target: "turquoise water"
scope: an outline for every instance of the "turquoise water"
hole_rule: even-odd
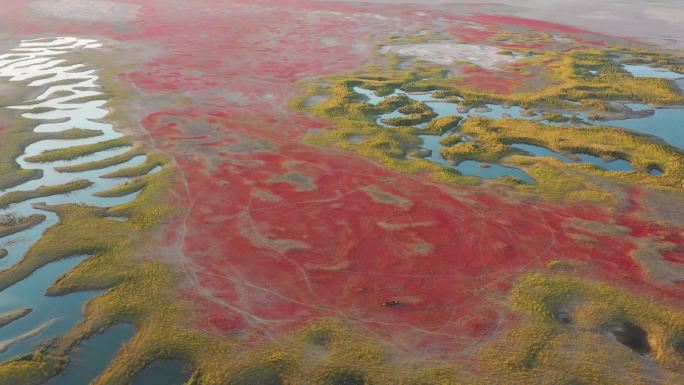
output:
[[[168,360],[157,360],[146,367],[139,373],[137,374],[132,383],[132,385],[184,385],[189,379],[191,374],[185,362],[181,360]]]
[[[84,341],[72,352],[68,366],[62,373],[47,382],[45,385],[87,385],[99,375],[106,368],[108,364],[115,356],[123,344],[135,335],[136,329],[133,325],[127,324],[119,324],[113,326],[103,333],[95,335]]]
[[[45,296],[45,292],[52,283],[79,263],[87,258],[87,256],[78,256],[48,264],[35,272],[24,280],[0,292],[0,313],[2,313],[23,307],[29,307],[34,310],[24,317],[0,329],[0,341],[9,340],[35,329],[43,325],[48,325],[41,333],[26,340],[10,346],[8,350],[0,354],[0,361],[30,352],[36,346],[66,332],[83,318],[83,307],[86,302],[102,291],[79,292],[57,297]]]
[[[684,149],[684,108],[657,108],[654,115],[646,118],[638,119],[615,120],[602,122],[597,122],[597,124],[606,125],[624,128],[633,131],[655,136],[661,139],[665,142],[680,149]],[[627,107],[633,110],[651,109],[649,106],[641,104],[626,104]]]
[[[509,146],[518,149],[537,157],[552,157],[566,163],[590,163],[600,168],[611,171],[635,171],[630,162],[622,159],[617,159],[610,161],[606,161],[599,157],[589,154],[582,153],[574,154],[578,159],[571,159],[571,158],[541,146],[526,144],[513,144]]]
[[[519,169],[496,164],[484,164],[480,162],[469,160],[460,163],[454,168],[463,175],[470,176],[477,176],[486,179],[495,179],[507,176],[516,178],[527,184],[533,184],[535,183],[534,179]]]
[[[441,152],[443,146],[440,142],[443,136],[429,135],[421,135],[420,137],[423,141],[423,147],[431,150],[431,155],[424,159],[440,165],[454,169],[463,175],[470,176],[477,176],[486,179],[494,179],[506,176],[513,177],[518,179],[525,183],[531,184],[536,182],[531,177],[519,169],[496,164],[488,164],[484,165],[479,162],[470,160],[454,165],[442,157]]]
[[[657,108],[652,116],[643,118],[594,122],[601,125],[620,127],[637,132],[655,136],[664,142],[680,149],[684,149],[684,108]],[[477,162],[471,161],[454,166],[441,157],[442,146],[439,141],[458,129],[454,129],[440,136],[428,135],[420,135],[424,148],[431,150],[432,154],[424,159],[455,169],[464,175],[471,175],[489,179],[505,176],[515,177],[527,183],[534,183],[533,179],[519,169],[496,164],[483,167]],[[516,106],[505,108],[501,105],[487,104],[488,111],[479,112],[473,109],[465,113],[458,113],[458,104],[436,99],[429,93],[406,93],[398,89],[391,95],[405,94],[413,100],[424,102],[440,117],[454,115],[464,117],[481,116],[493,119],[501,119],[507,117],[522,119],[539,119],[539,117],[522,116],[523,109]],[[512,146],[536,156],[550,156],[567,163],[589,163],[604,169],[614,171],[635,171],[628,161],[621,159],[606,161],[590,154],[573,154],[576,158],[572,159],[539,146],[517,144]],[[683,75],[668,71],[649,68],[645,66],[630,66],[625,68],[638,76],[648,76],[672,79],[681,78]],[[355,87],[355,91],[363,95],[374,105],[385,98],[376,96],[372,90]],[[390,128],[381,120],[390,117],[403,115],[397,111],[378,117],[378,124]],[[626,104],[625,106],[633,110],[652,109],[648,106],[641,104]],[[585,113],[567,114],[563,116],[570,117],[575,116],[581,120],[590,121]],[[656,168],[647,171],[653,175],[662,175],[661,171]],[[562,125],[566,123],[543,121],[546,125]],[[420,124],[417,128],[424,128]]]
[[[580,153],[575,155],[582,161],[586,163],[590,163],[598,167],[611,171],[624,171],[622,172],[635,171],[630,162],[622,159],[618,159],[610,161],[606,161],[598,157],[588,154]]]
[[[646,77],[666,79],[672,80],[684,78],[684,74],[677,73],[663,68],[655,68],[650,66],[644,65],[630,65],[626,64],[621,67],[635,77]]]
[[[574,162],[571,158],[544,147],[528,144],[519,143],[509,145],[510,147],[521,150],[528,154],[538,157],[551,157],[566,163],[570,163]]]
[[[649,170],[649,173],[654,176],[662,176],[663,174],[662,170],[655,168],[653,168]]]
[[[517,178],[525,183],[535,183],[531,177],[519,169],[498,164],[482,164],[476,161],[465,161],[455,165],[449,162],[441,156],[442,147],[440,140],[453,132],[454,129],[440,136],[432,135],[422,135],[418,136],[423,140],[423,148],[431,150],[431,155],[423,159],[457,170],[461,175],[476,176],[486,179],[494,179],[506,176]],[[391,95],[405,94],[410,98],[417,101],[426,103],[439,117],[452,115],[465,116],[484,116],[500,120],[506,114],[520,118],[523,110],[519,107],[504,108],[498,105],[487,105],[491,111],[479,112],[472,110],[465,114],[457,113],[458,104],[434,99],[431,93],[408,93],[398,90]],[[385,98],[378,96],[373,91],[354,86],[355,92],[364,95],[370,103],[375,105]],[[384,127],[392,127],[382,122],[386,118],[404,115],[396,110],[390,113],[379,116],[375,122]],[[425,125],[418,125],[419,129]]]

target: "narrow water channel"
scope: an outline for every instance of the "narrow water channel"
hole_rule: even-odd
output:
[[[639,118],[604,121],[591,121],[586,113],[564,114],[568,119],[574,117],[588,123],[618,127],[654,136],[674,147],[684,150],[684,108],[657,108],[652,115]],[[459,116],[463,118],[479,116],[495,119],[511,118],[540,120],[539,116],[523,114],[524,109],[517,106],[505,107],[501,105],[488,104],[479,109],[470,109],[464,112],[459,111],[459,104],[435,98],[432,92],[407,93],[401,90],[395,90],[392,94],[385,96],[378,96],[374,91],[356,86],[353,91],[364,97],[369,104],[376,105],[386,98],[401,95],[405,95],[415,101],[424,103],[436,113],[437,117],[450,116]],[[443,166],[455,169],[463,175],[480,177],[486,179],[494,179],[506,176],[516,178],[524,183],[536,183],[533,179],[520,169],[499,164],[483,164],[477,161],[467,160],[454,165],[441,155],[443,148],[441,140],[459,129],[457,127],[439,135],[428,134],[419,136],[423,142],[422,148],[432,151],[424,159]],[[521,143],[510,146],[532,156],[549,156],[567,163],[589,163],[601,169],[620,172],[634,171],[632,165],[624,159],[608,161],[594,155],[581,153],[571,154],[573,159],[545,148]],[[654,77],[672,80],[684,80],[684,75],[661,69],[656,69],[646,66],[624,66],[626,70],[636,77]],[[385,119],[404,116],[397,110],[376,117],[376,124],[386,128],[393,128],[385,123]],[[634,111],[652,108],[646,105],[629,103],[624,106]],[[647,170],[653,175],[662,175],[658,169]],[[568,123],[544,121],[545,124],[556,125]],[[415,127],[424,128],[425,124]]]
[[[16,191],[30,191],[42,186],[55,186],[84,179],[93,183],[88,187],[68,193],[32,199],[0,209],[0,217],[11,216],[22,217],[38,214],[44,215],[45,219],[42,223],[0,239],[0,249],[7,249],[7,257],[0,259],[0,269],[7,269],[19,262],[45,231],[60,221],[55,213],[34,207],[35,203],[58,204],[82,204],[100,207],[111,207],[128,202],[136,197],[138,193],[112,198],[99,197],[93,194],[109,189],[126,182],[127,178],[104,178],[103,176],[114,171],[144,163],[147,156],[140,155],[112,166],[95,170],[75,172],[60,172],[57,168],[106,159],[131,150],[129,145],[97,152],[74,159],[41,163],[29,162],[30,157],[47,151],[103,142],[124,136],[105,120],[108,114],[102,87],[95,69],[89,69],[86,64],[69,64],[69,54],[79,51],[100,49],[102,45],[95,40],[72,37],[55,37],[22,41],[18,47],[0,56],[0,82],[10,82],[17,86],[30,88],[37,97],[6,108],[21,112],[21,118],[27,120],[35,133],[59,133],[75,128],[97,131],[99,135],[81,139],[41,140],[29,145],[15,161],[23,170],[41,170],[40,178],[1,190],[0,195]],[[100,291],[80,292],[62,296],[49,297],[45,295],[46,289],[60,277],[89,256],[81,255],[48,264],[25,279],[0,292],[0,314],[23,308],[33,309],[30,313],[0,328],[0,362],[27,353],[54,337],[63,334],[81,320],[84,304]]]

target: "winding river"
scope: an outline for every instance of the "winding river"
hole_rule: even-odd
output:
[[[25,40],[16,48],[0,57],[0,81],[16,82],[35,91],[39,95],[18,105],[1,107],[20,111],[22,118],[28,120],[36,133],[58,133],[74,128],[98,131],[99,135],[83,139],[41,140],[30,144],[15,161],[23,170],[41,170],[42,177],[0,191],[0,195],[14,191],[30,191],[42,186],[55,186],[78,180],[92,181],[90,186],[73,192],[32,199],[0,209],[0,218],[9,215],[24,217],[37,214],[45,215],[45,220],[33,227],[0,239],[0,249],[7,249],[7,256],[0,260],[0,269],[6,269],[19,262],[31,246],[37,242],[45,231],[59,222],[58,215],[35,207],[35,203],[58,204],[83,204],[100,207],[112,207],[135,199],[138,193],[109,198],[93,195],[126,182],[127,178],[102,178],[107,174],[117,170],[143,164],[146,160],[146,155],[138,155],[124,162],[102,169],[77,172],[60,172],[56,168],[101,160],[122,154],[132,148],[125,146],[101,151],[72,160],[41,163],[32,163],[26,159],[46,151],[102,142],[122,137],[112,124],[103,122],[108,112],[97,72],[83,64],[68,64],[68,53],[101,48],[101,44],[94,40],[71,37],[56,37]],[[46,265],[22,281],[0,292],[0,314],[23,308],[31,308],[32,312],[0,328],[0,362],[29,352],[39,345],[67,331],[82,319],[83,305],[98,292],[81,292],[55,297],[45,296],[45,290],[57,279],[89,256],[81,255]]]

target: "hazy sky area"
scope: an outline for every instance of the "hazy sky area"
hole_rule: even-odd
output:
[[[421,0],[423,1],[402,1],[405,3],[429,5],[451,9],[458,7],[467,12],[477,12],[512,15],[562,23],[608,34],[630,37],[657,44],[664,48],[684,50],[684,0],[493,0]],[[350,0],[361,3],[390,3],[394,4],[402,2],[395,0]]]
[[[612,35],[634,38],[639,40],[656,44],[666,49],[684,50],[684,0],[315,0],[322,2],[389,4],[411,4],[427,8],[433,7],[460,14],[475,13],[501,14],[543,20],[565,24]],[[135,16],[137,7],[127,3],[121,3],[110,0],[36,0],[29,3],[39,14],[61,15],[61,18],[77,21],[92,21],[99,18],[109,21],[123,21]],[[166,0],[170,4],[183,4],[183,0]],[[0,15],[13,10],[0,9]]]

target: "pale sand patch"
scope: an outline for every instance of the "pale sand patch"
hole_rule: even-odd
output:
[[[409,223],[391,223],[380,221],[376,223],[380,227],[388,231],[398,231],[406,229],[416,228],[423,227],[430,227],[436,225],[436,221],[428,221]]]
[[[106,22],[110,23],[127,22],[135,20],[140,7],[139,5],[120,3],[116,1],[106,0],[38,0],[30,3],[29,6],[38,14],[43,16],[81,22]]]
[[[308,244],[300,240],[288,239],[283,239],[273,238],[269,231],[269,225],[265,223],[258,224],[253,222],[252,218],[247,211],[243,211],[239,216],[239,221],[238,225],[241,235],[249,240],[255,247],[273,250],[280,254],[284,254],[292,250],[305,250],[311,248]]]
[[[57,319],[53,319],[39,326],[34,329],[16,337],[4,341],[0,341],[0,353],[4,353],[6,351],[12,346],[21,342],[25,341],[38,335],[50,326]]]
[[[509,55],[499,54],[501,49],[493,46],[451,43],[422,43],[418,44],[414,44],[391,46],[384,46],[380,51],[384,53],[394,53],[400,56],[414,57],[440,65],[449,65],[458,62],[468,62],[487,69],[496,70],[501,65],[509,64],[516,61],[517,57]]]
[[[370,185],[360,189],[372,198],[376,202],[385,204],[398,206],[407,209],[411,207],[414,203],[410,200],[392,193],[384,190],[375,185]]]

